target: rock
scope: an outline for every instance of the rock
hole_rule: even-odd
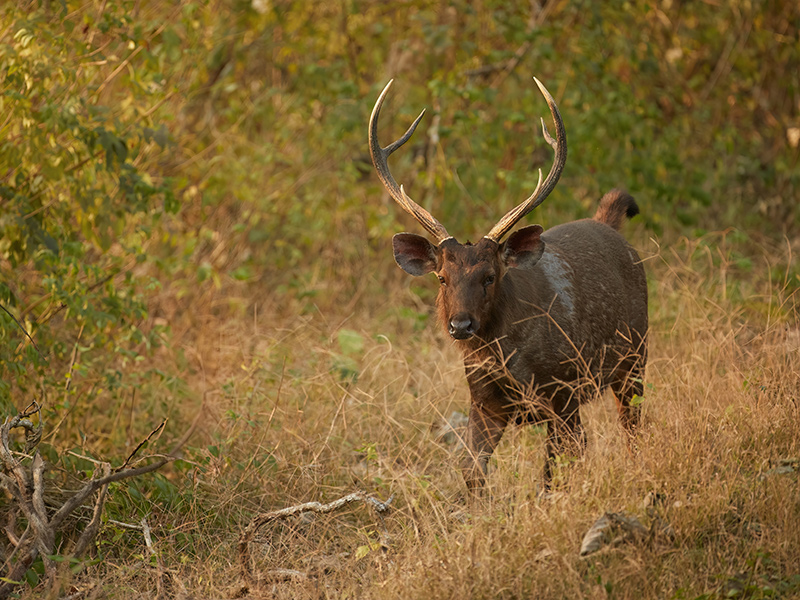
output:
[[[466,431],[466,427],[468,422],[468,416],[458,411],[453,411],[447,421],[440,425],[435,434],[435,439],[449,445],[455,445],[459,447],[463,446],[463,442]]]
[[[785,458],[777,460],[777,466],[774,467],[766,471],[760,475],[760,479],[763,480],[770,476],[789,474],[797,472],[800,470],[800,459],[796,458]]]
[[[606,512],[595,522],[583,538],[579,556],[586,556],[595,552],[607,545],[616,545],[623,542],[647,538],[650,532],[635,516],[621,513]]]

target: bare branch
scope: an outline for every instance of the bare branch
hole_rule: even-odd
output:
[[[155,462],[145,466],[134,469],[130,469],[114,473],[99,479],[94,479],[89,482],[62,506],[53,517],[51,523],[54,528],[58,527],[69,514],[86,500],[90,496],[101,487],[108,484],[148,473],[157,470],[174,459],[171,457],[163,457]]]
[[[32,501],[33,507],[38,514],[38,516],[46,522],[47,515],[43,497],[43,476],[45,468],[45,464],[38,451],[34,458],[32,467],[33,477],[33,497]]]
[[[20,413],[20,417],[25,418],[32,416],[35,414],[40,413],[41,407],[35,399]]]
[[[110,518],[107,522],[112,525],[126,529],[134,530],[138,531],[142,531],[141,523],[139,524],[132,524],[119,521]]]
[[[101,523],[102,513],[109,485],[101,486],[94,508],[92,518],[82,533],[73,550],[74,556],[80,556],[84,554],[90,543],[96,535]],[[104,477],[110,474],[111,468],[108,463],[103,463],[100,467],[103,471]]]
[[[44,500],[46,463],[37,451],[32,458],[23,454],[24,462],[10,450],[10,431],[15,428],[24,428],[28,445],[36,445],[41,438],[42,423],[40,415],[38,428],[28,417],[40,412],[40,406],[34,401],[21,413],[5,421],[0,427],[0,488],[6,489],[13,499],[11,514],[16,515],[18,510],[27,522],[27,527],[20,537],[14,532],[17,516],[12,516],[6,528],[7,535],[14,548],[6,559],[0,574],[0,600],[12,594],[37,556],[42,555],[47,578],[52,582],[56,576],[56,564],[49,557],[55,553],[56,532],[70,514],[96,492],[100,491],[94,504],[92,517],[76,543],[72,554],[79,556],[84,553],[98,532],[110,484],[157,470],[172,460],[174,456],[152,456],[153,463],[135,468],[129,468],[129,464],[144,445],[165,429],[165,420],[139,444],[115,473],[109,463],[85,457],[96,465],[95,476],[63,504],[49,520]],[[154,553],[147,523],[143,521],[142,529],[149,552]],[[183,436],[173,452],[178,450],[191,434],[195,422],[189,432]]]
[[[329,503],[310,502],[260,514],[254,517],[239,537],[239,552],[243,578],[250,585],[255,585],[259,583],[253,575],[251,568],[250,544],[258,531],[263,526],[276,521],[307,512],[312,512],[318,514],[326,514],[337,510],[353,502],[359,501],[372,505],[381,518],[389,509],[394,496],[390,497],[386,502],[382,502],[362,492],[354,492]],[[308,577],[300,572],[284,569],[268,572],[268,579],[272,575],[276,575],[278,579],[295,579]]]
[[[148,552],[151,556],[155,555],[155,551],[153,547],[151,532],[149,525],[147,522],[146,517],[143,517],[140,522],[140,527],[143,533],[143,535]]]
[[[0,426],[0,455],[5,471],[11,474],[15,480],[16,492],[9,490],[14,495],[19,497],[23,511],[27,501],[28,484],[27,475],[21,464],[13,456],[9,447],[9,436],[11,429],[18,427],[22,427],[28,431],[35,430],[35,427],[31,421],[25,417],[25,413],[21,413],[11,418],[7,418],[2,426]],[[2,483],[6,483],[4,479]]]

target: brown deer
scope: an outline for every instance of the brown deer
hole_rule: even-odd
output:
[[[555,186],[565,165],[567,150],[565,128],[555,101],[542,84],[534,78],[550,109],[557,133],[553,140],[542,119],[543,136],[555,151],[554,164],[543,183],[540,169],[539,183],[531,196],[508,213],[476,244],[457,242],[432,215],[408,197],[389,172],[387,157],[408,141],[423,116],[424,110],[400,139],[382,149],[377,139],[377,120],[392,81],[387,84],[374,106],[369,125],[369,142],[373,165],[390,195],[436,239],[436,245],[413,233],[398,233],[393,238],[394,259],[401,268],[415,277],[435,272],[441,284],[436,304],[440,321],[462,352],[471,396],[466,442],[469,453],[462,470],[469,490],[475,492],[483,486],[487,463],[509,422],[546,422],[548,431],[545,485],[549,485],[553,458],[570,448],[582,452],[586,444],[578,408],[608,387],[613,391],[621,423],[632,436],[640,415],[635,396],[642,395],[648,321],[646,277],[639,256],[618,231],[625,218],[639,214],[634,198],[617,189],[605,194],[594,217],[556,226],[545,233],[540,225],[525,226],[501,241],[517,222],[543,202]]]

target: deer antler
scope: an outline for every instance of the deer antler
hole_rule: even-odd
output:
[[[553,98],[540,81],[534,77],[534,80],[548,103],[556,128],[556,140],[550,135],[542,118],[543,134],[547,142],[552,146],[555,151],[554,163],[543,184],[541,169],[539,171],[539,180],[536,188],[529,198],[507,213],[491,230],[485,237],[499,243],[502,238],[510,231],[519,220],[543,202],[556,186],[566,162],[567,151],[566,134],[563,122],[557,106]]]
[[[410,139],[425,112],[424,109],[402,137],[385,148],[381,148],[377,134],[377,123],[381,107],[393,80],[390,80],[378,98],[371,115],[369,125],[369,143],[372,160],[379,177],[389,193],[396,202],[416,219],[439,243],[451,237],[443,225],[427,211],[412,200],[405,192],[402,186],[398,184],[391,174],[387,162],[388,157]]]

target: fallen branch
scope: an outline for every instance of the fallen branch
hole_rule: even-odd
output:
[[[239,540],[239,553],[243,578],[248,586],[256,586],[265,581],[294,581],[308,579],[307,575],[299,571],[287,569],[277,569],[270,571],[258,578],[253,575],[250,545],[259,529],[268,524],[296,515],[308,512],[319,514],[325,514],[330,513],[354,502],[362,502],[372,505],[381,519],[389,509],[393,496],[389,498],[386,502],[382,502],[362,492],[354,492],[329,503],[310,502],[264,513],[256,516],[243,531]]]

